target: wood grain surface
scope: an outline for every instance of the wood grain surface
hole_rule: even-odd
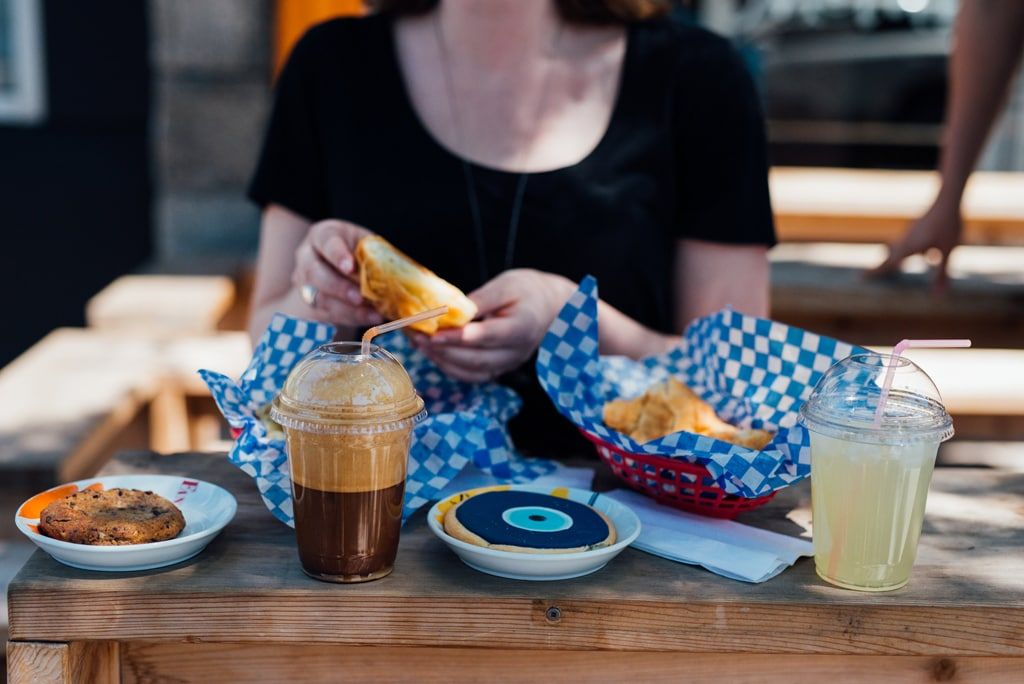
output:
[[[235,494],[240,503],[237,519],[197,558],[166,570],[119,574],[92,573],[66,568],[38,551],[14,580],[9,591],[12,639],[46,641],[102,640],[179,642],[330,643],[358,646],[500,647],[509,649],[661,651],[822,654],[1023,656],[1024,644],[1024,473],[974,468],[939,469],[935,474],[918,562],[908,587],[888,594],[866,594],[838,589],[819,581],[808,558],[769,582],[755,585],[726,580],[703,570],[628,550],[605,569],[589,577],[553,583],[516,582],[480,574],[461,564],[428,530],[421,512],[404,529],[395,574],[374,583],[344,586],[317,582],[300,573],[291,530],[274,520],[260,502],[253,482],[219,455],[156,457],[145,454],[118,458],[108,472],[156,472],[185,475],[220,483]],[[744,515],[744,522],[799,536],[809,530],[808,487],[799,485],[780,494],[770,505]],[[559,607],[562,617],[552,623],[545,615],[548,607]]]
[[[39,643],[35,642],[7,642],[8,677],[11,684],[79,684],[87,682],[91,684],[117,684],[120,680],[120,665],[118,644],[113,642]]]
[[[557,681],[590,682],[687,682],[691,684],[760,684],[767,681],[806,682],[835,680],[855,684],[909,684],[942,681],[999,683],[1019,683],[1024,675],[1024,662],[1013,658],[985,657],[877,656],[771,656],[729,653],[686,654],[657,652],[531,651],[496,649],[428,648],[378,648],[325,645],[181,644],[134,643],[122,650],[122,680],[124,684],[163,682],[207,684],[214,675],[222,681],[357,682],[449,682],[453,681],[520,682]]]

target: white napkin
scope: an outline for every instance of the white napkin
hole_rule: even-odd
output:
[[[642,529],[638,538],[631,546],[648,553],[679,562],[701,566],[716,574],[732,579],[757,583],[773,578],[795,562],[800,556],[813,556],[813,547],[810,541],[768,531],[727,520],[715,519],[688,513],[664,506],[641,494],[631,491],[619,489],[603,494],[624,504],[633,510],[641,520]]]
[[[554,471],[546,475],[541,476],[526,484],[532,486],[557,487],[562,486],[587,490],[591,489],[594,473],[593,469],[584,467],[580,468],[568,467],[556,462]],[[502,484],[499,480],[475,467],[472,463],[468,463],[464,468],[448,485],[435,495],[434,499],[441,500],[463,491],[480,487]]]

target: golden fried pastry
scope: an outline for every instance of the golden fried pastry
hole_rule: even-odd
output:
[[[477,306],[457,288],[419,264],[379,236],[372,235],[360,239],[355,251],[355,257],[359,266],[361,293],[385,318],[396,319],[412,315],[444,305],[448,306],[448,314],[412,324],[411,328],[427,334],[433,334],[439,329],[461,327],[473,319],[477,312]]]
[[[54,539],[89,545],[119,545],[136,544],[167,540],[176,537],[186,525],[181,512],[172,502],[152,492],[132,489],[115,488],[102,491],[82,490],[47,505],[39,516],[39,532]]]
[[[762,449],[773,439],[773,433],[763,430],[738,428],[720,419],[711,406],[702,400],[688,387],[675,378],[653,386],[642,396],[628,400],[614,400],[605,404],[603,416],[606,426],[628,435],[637,442],[644,443],[681,430],[703,435],[756,450]]]

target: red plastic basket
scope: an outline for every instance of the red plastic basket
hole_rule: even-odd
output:
[[[756,498],[745,498],[728,494],[713,482],[707,469],[702,466],[660,456],[628,452],[617,446],[581,430],[587,439],[593,443],[601,459],[606,462],[614,473],[632,488],[653,498],[659,502],[689,512],[717,518],[732,519],[741,512],[757,508],[774,498],[775,492]]]

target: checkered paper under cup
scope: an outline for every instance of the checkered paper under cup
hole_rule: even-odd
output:
[[[427,409],[428,416],[414,428],[410,450],[403,516],[407,517],[428,502],[470,463],[504,482],[525,483],[554,470],[552,461],[523,458],[516,453],[507,432],[506,423],[520,410],[521,400],[513,391],[496,383],[468,384],[447,377],[423,355],[415,350],[400,331],[380,337],[375,341],[395,355],[408,372]],[[249,366],[238,381],[211,370],[199,370],[228,424],[240,432],[229,454],[230,461],[255,480],[263,501],[274,516],[290,526],[294,525],[290,475],[283,432],[265,420],[267,407],[280,390],[293,366],[314,348],[333,339],[336,330],[331,325],[295,319],[277,313],[259,341]]]
[[[665,353],[636,361],[623,357],[601,357],[598,352],[597,281],[588,276],[560,311],[541,343],[536,364],[537,378],[560,413],[584,431],[632,453],[654,454],[705,466],[714,483],[729,493],[749,498],[765,495],[801,480],[810,474],[809,437],[797,422],[799,406],[809,397],[818,380],[833,363],[861,349],[852,345],[766,319],[744,315],[727,308],[690,324],[678,346]],[[677,376],[728,421],[743,428],[764,428],[776,433],[771,443],[761,452],[689,432],[679,432],[642,444],[603,425],[603,404],[612,399],[638,397],[652,384]]]

